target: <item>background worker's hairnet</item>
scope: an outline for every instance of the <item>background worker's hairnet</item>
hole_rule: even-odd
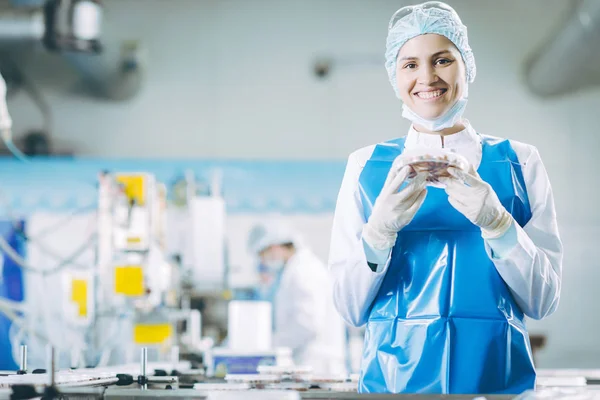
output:
[[[390,82],[398,98],[400,98],[396,80],[396,67],[398,54],[402,46],[410,39],[425,34],[438,34],[446,37],[454,44],[461,53],[466,69],[467,83],[473,83],[476,73],[476,66],[472,50],[468,44],[467,29],[454,9],[444,3],[436,1],[431,1],[419,5],[403,7],[394,14],[389,24],[386,45],[385,64]]]
[[[298,240],[297,234],[289,224],[277,219],[272,219],[256,224],[251,230],[248,237],[248,249],[250,253],[257,254],[271,246],[284,244],[288,243],[297,244]]]

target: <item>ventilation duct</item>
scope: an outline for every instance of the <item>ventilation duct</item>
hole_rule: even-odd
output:
[[[99,55],[75,52],[62,52],[63,57],[77,70],[89,92],[96,97],[116,101],[123,101],[133,98],[140,90],[144,81],[145,71],[141,62],[141,55],[138,41],[124,41],[120,47],[120,54],[117,61],[109,61],[104,57]]]
[[[144,72],[140,59],[139,43],[135,42],[126,42],[121,46],[119,59],[110,61],[102,54],[99,39],[101,32],[102,8],[99,0],[46,0],[42,8],[6,7],[0,9],[0,42],[9,43],[24,41],[35,41],[43,43],[46,49],[59,53],[72,65],[83,79],[89,93],[97,97],[112,100],[126,100],[136,95],[142,86]]]
[[[600,0],[582,0],[577,6],[572,15],[568,18],[559,31],[550,38],[548,42],[539,49],[527,64],[526,69],[526,82],[531,91],[540,97],[556,97],[600,85]]]

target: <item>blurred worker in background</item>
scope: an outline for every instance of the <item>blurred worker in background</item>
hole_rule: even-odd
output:
[[[297,235],[287,224],[277,220],[272,220],[255,226],[249,234],[248,245],[250,252],[260,258],[261,264],[259,271],[261,275],[261,299],[272,301],[274,309],[274,323],[273,346],[291,348],[295,364],[299,366],[310,366],[316,374],[346,373],[345,359],[346,339],[344,323],[335,310],[332,298],[332,290],[326,266],[308,248],[300,246]]]

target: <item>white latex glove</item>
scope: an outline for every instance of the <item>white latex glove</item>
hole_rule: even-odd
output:
[[[398,170],[392,169],[388,174],[385,184],[375,202],[370,218],[363,228],[363,240],[373,248],[379,250],[386,250],[392,248],[396,242],[397,234],[400,230],[410,223],[423,203],[427,194],[426,185],[426,176],[419,174],[404,189],[398,191],[400,187],[406,180],[412,169],[409,165]]]
[[[445,190],[449,197],[449,201],[452,206],[466,217],[474,224],[481,228],[483,239],[493,239],[501,237],[510,227],[513,221],[511,214],[507,211],[501,203],[492,187],[486,182],[482,180],[472,166],[468,173],[452,167],[448,167],[448,172],[453,177],[444,179]]]

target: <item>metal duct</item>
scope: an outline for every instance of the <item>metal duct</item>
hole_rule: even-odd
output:
[[[44,18],[43,13],[39,10],[32,10],[34,11],[24,10],[0,9],[0,41],[5,42],[34,41],[38,41],[42,40],[45,30]]]
[[[600,84],[600,0],[582,0],[561,29],[543,46],[539,50],[527,64],[526,69],[526,83],[532,92],[542,97],[556,97],[592,87]]]
[[[120,58],[115,62],[109,62],[101,55],[81,53],[65,52],[63,56],[79,73],[84,79],[84,83],[89,91],[97,97],[117,101],[123,101],[133,98],[140,90],[145,79],[145,69],[141,60],[139,43],[135,41],[127,41],[121,44]]]
[[[144,80],[144,70],[140,59],[139,42],[126,42],[122,45],[119,60],[109,61],[105,55],[98,54],[101,47],[98,41],[100,17],[99,0],[46,0],[43,9],[0,8],[0,42],[9,43],[28,41],[33,42],[42,42],[48,50],[58,52],[72,65],[83,79],[88,92],[97,97],[110,100],[126,100],[135,96],[141,88]]]

